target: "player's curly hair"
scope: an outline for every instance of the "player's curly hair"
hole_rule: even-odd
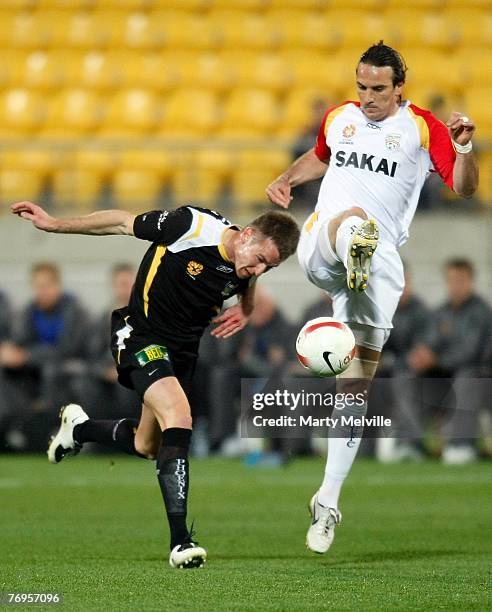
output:
[[[383,67],[388,66],[393,69],[393,86],[396,86],[405,82],[406,76],[407,66],[401,54],[391,47],[384,44],[382,39],[378,43],[371,46],[361,55],[359,62],[377,67]]]
[[[298,225],[293,216],[286,212],[273,210],[269,210],[248,223],[248,226],[257,229],[263,236],[271,238],[279,250],[281,261],[283,261],[293,254],[296,250],[300,235],[300,231]]]

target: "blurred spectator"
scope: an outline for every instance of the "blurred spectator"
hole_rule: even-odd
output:
[[[432,324],[423,342],[412,349],[407,358],[407,363],[413,376],[424,378],[454,378],[453,393],[445,394],[451,404],[453,397],[455,405],[442,405],[444,401],[435,403],[439,409],[447,410],[445,416],[448,421],[446,430],[449,441],[444,450],[443,459],[450,462],[460,462],[453,455],[453,446],[460,446],[459,454],[463,461],[473,459],[477,453],[474,446],[478,432],[475,427],[476,422],[463,420],[462,415],[476,415],[481,406],[477,405],[478,397],[476,386],[476,380],[483,368],[492,337],[492,311],[488,304],[475,293],[473,264],[465,259],[451,259],[445,266],[448,300],[433,313]],[[419,410],[424,402],[415,400],[415,395],[403,392],[400,384],[400,399],[405,404],[404,408],[417,426],[414,433],[422,434],[421,420],[423,416]]]
[[[87,334],[87,316],[75,298],[63,292],[59,268],[54,263],[39,263],[32,268],[32,283],[33,299],[16,322],[16,329],[10,341],[3,342],[0,348],[0,363],[3,367],[11,411],[19,428],[15,433],[21,433],[24,426],[29,426],[25,432],[28,441],[35,447],[44,448],[45,438],[52,424],[56,422],[58,408],[69,401],[78,401],[73,385],[74,377],[82,372]],[[38,415],[28,419],[32,408]]]
[[[126,417],[132,417],[139,418],[141,407],[140,401],[134,392],[124,387],[117,382],[117,373],[109,342],[111,314],[112,310],[127,306],[135,279],[135,269],[129,264],[121,263],[114,266],[111,273],[111,303],[108,308],[92,326],[88,338],[88,369],[89,375],[82,383],[81,393],[84,405],[92,418],[101,419],[116,419]]]
[[[311,119],[309,125],[306,126],[303,132],[294,143],[291,152],[293,161],[301,155],[306,152],[314,146],[316,139],[326,111],[329,105],[324,99],[319,98],[312,101],[311,109]],[[304,206],[310,209],[313,209],[317,201],[322,178],[308,182],[293,188],[292,195],[296,202],[296,206]]]
[[[308,306],[303,312],[299,325],[299,329],[308,321],[320,317],[332,317],[333,315],[332,301],[328,293],[323,290],[320,294],[319,299]]]

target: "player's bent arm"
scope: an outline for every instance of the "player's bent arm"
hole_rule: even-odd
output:
[[[281,175],[267,187],[266,192],[269,198],[272,202],[281,206],[287,208],[292,198],[290,194],[291,188],[296,186],[322,177],[326,172],[328,165],[319,159],[315,152],[314,147],[301,156]]]
[[[32,222],[35,227],[44,231],[56,233],[69,233],[95,235],[134,235],[133,228],[135,216],[127,211],[115,210],[100,211],[84,216],[62,219],[58,219],[48,214],[42,207],[30,202],[21,202],[12,205],[11,211],[24,219]]]
[[[466,198],[471,198],[477,189],[479,181],[479,171],[477,162],[474,155],[471,151],[470,153],[457,153],[453,171],[453,190],[460,196]]]

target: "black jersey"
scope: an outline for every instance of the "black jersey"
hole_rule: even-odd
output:
[[[172,211],[152,211],[137,216],[134,223],[134,236],[153,242],[142,260],[129,303],[129,315],[143,330],[147,329],[155,336],[176,344],[198,341],[211,319],[219,313],[226,298],[242,292],[248,287],[249,279],[241,279],[236,275],[234,264],[228,259],[222,240],[225,230],[234,226],[217,212],[193,206],[185,206]]]

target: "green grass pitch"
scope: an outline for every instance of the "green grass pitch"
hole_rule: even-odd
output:
[[[1,591],[56,592],[64,595],[64,609],[85,611],[250,610],[492,610],[490,594],[492,479],[490,462],[464,467],[446,467],[433,463],[384,466],[368,460],[358,460],[342,494],[343,521],[329,555],[319,556],[307,551],[304,542],[308,521],[306,505],[322,475],[324,463],[321,459],[298,460],[281,469],[250,469],[237,462],[217,460],[191,461],[190,517],[195,519],[198,541],[208,549],[209,561],[203,570],[172,570],[168,565],[168,535],[161,498],[152,463],[120,456],[81,456],[53,467],[42,457],[0,457],[1,533]]]

